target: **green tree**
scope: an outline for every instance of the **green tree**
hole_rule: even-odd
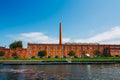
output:
[[[17,53],[12,53],[12,57],[14,58],[18,58],[18,57]]]
[[[22,41],[17,41],[16,46],[22,48],[23,46]]]
[[[15,49],[16,48],[16,44],[15,46],[16,42],[14,42],[10,44],[9,47],[11,49]]]
[[[95,56],[98,57],[102,56],[101,55],[101,52],[97,49],[95,52]]]
[[[110,57],[111,56],[110,52],[110,48],[108,47],[104,48],[103,51],[102,56],[105,57]]]
[[[39,51],[38,54],[38,56],[42,57],[41,58],[45,56],[46,56],[47,53],[44,49],[43,51]]]
[[[18,47],[22,48],[23,46],[22,41],[15,41],[13,42],[9,45],[10,50],[11,49],[16,49]]]
[[[6,54],[2,51],[0,51],[0,56],[4,56]]]
[[[55,56],[55,58],[60,58],[57,56]]]
[[[68,54],[71,58],[71,56],[75,56],[76,52],[72,50],[72,52],[71,50]]]

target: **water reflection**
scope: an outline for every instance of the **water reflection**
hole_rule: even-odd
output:
[[[0,80],[120,80],[120,64],[112,64],[108,65],[108,64],[106,65],[0,65]]]

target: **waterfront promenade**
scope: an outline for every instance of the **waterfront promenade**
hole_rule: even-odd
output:
[[[114,58],[104,59],[98,59],[100,58],[96,59],[90,59],[92,58],[83,59],[79,59],[73,58],[75,59],[54,59],[56,60],[52,59],[39,59],[41,60],[37,59],[39,60],[35,59],[23,60],[18,59],[14,60],[16,59],[11,60],[13,59],[9,60],[5,59],[6,60],[0,60],[0,64],[4,64],[5,65],[9,64],[14,65],[23,65],[21,64],[26,65],[55,65],[59,64],[60,65],[65,64],[63,65],[68,64],[111,64],[120,63],[120,59],[118,58],[116,58],[112,59]]]

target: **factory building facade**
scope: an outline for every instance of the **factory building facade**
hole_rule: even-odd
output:
[[[100,51],[100,53],[103,53],[106,49],[106,52],[110,54],[112,56],[120,56],[120,47],[119,43],[118,45],[111,44],[110,45],[108,44],[89,43],[64,43],[63,45],[62,40],[62,24],[60,23],[59,39],[59,44],[41,44],[29,43],[27,44],[27,48],[21,48],[11,49],[3,47],[0,47],[0,51],[1,51],[5,52],[5,56],[4,54],[3,58],[12,58],[12,54],[15,53],[20,57],[18,58],[29,58],[34,57],[39,58],[38,53],[40,51],[41,51],[45,50],[47,53],[46,57],[45,55],[46,58],[50,57],[53,58],[58,57],[62,58],[64,57],[68,57],[68,53],[71,51],[74,51],[76,53],[75,56],[80,57],[85,57],[86,55],[90,57],[94,57],[96,56],[95,54],[96,50]]]

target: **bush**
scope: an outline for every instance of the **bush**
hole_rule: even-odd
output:
[[[51,56],[48,56],[48,58],[51,58]]]
[[[96,57],[100,57],[102,53],[97,49],[96,51],[95,49],[95,53],[94,53]]]
[[[2,51],[0,51],[0,56],[4,56],[6,54]]]
[[[115,55],[115,57],[120,57],[119,55]]]
[[[17,56],[13,57],[16,58],[20,58]]]
[[[55,56],[55,58],[60,58],[57,56]]]
[[[67,54],[70,56],[75,56],[76,52],[72,50]]]
[[[111,57],[110,50],[110,48],[108,47],[103,49],[102,57]]]
[[[74,58],[78,58],[78,56],[74,56]]]
[[[18,58],[18,57],[17,53],[12,53],[12,57],[14,58]]]
[[[9,48],[12,49],[16,49],[18,47],[22,48],[23,46],[22,41],[15,41],[9,45]]]
[[[30,57],[33,58],[35,58],[35,56]]]
[[[67,58],[65,55],[64,58]]]
[[[41,58],[45,56],[46,56],[47,53],[44,49],[43,51],[39,51],[38,54],[38,56],[42,57]]]

